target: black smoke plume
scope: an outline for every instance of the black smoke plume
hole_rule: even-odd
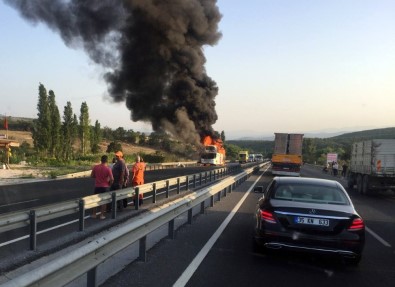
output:
[[[221,36],[218,26],[221,16],[215,0],[6,0],[2,1],[17,9],[24,18],[35,24],[42,22],[60,34],[66,45],[73,48],[82,46],[92,60],[106,69],[105,80],[107,81],[109,94],[115,102],[125,101],[126,105],[131,112],[131,120],[136,121],[149,121],[155,131],[166,131],[187,142],[198,143],[203,135],[215,135],[212,126],[216,121],[215,98],[218,93],[218,86],[206,73],[204,66],[206,61],[203,51],[204,45],[215,45]]]

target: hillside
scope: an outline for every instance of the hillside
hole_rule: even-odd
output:
[[[154,153],[158,150],[152,148],[135,145],[129,144],[130,143],[121,142],[122,148],[124,153],[127,154],[131,154],[140,153],[149,154]],[[13,131],[9,130],[8,133],[8,139],[14,140],[19,142],[20,143],[26,142],[32,146],[33,146],[33,141],[31,132],[25,131]],[[106,149],[109,144],[111,142],[107,140],[103,140],[99,146],[100,146],[101,152],[105,153]],[[6,134],[6,130],[2,129],[0,129],[0,134]]]
[[[338,139],[340,140],[347,139],[354,139],[358,140],[371,139],[395,139],[395,127],[389,127],[391,128],[375,129],[356,132],[348,133],[332,137],[330,138],[334,140]]]

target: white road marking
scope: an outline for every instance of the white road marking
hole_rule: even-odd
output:
[[[227,226],[249,194],[255,185],[264,174],[260,175],[254,183],[248,190],[238,203],[229,214],[227,217],[213,235],[197,255],[179,278],[174,284],[173,287],[181,287],[185,286],[195,272],[215,243],[224,230]],[[269,169],[267,168],[264,172],[265,172]]]
[[[369,228],[366,225],[365,227],[366,231],[369,233],[376,239],[386,247],[391,247],[391,246],[388,242],[383,239],[373,231]]]

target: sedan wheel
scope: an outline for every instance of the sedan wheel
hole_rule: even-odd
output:
[[[363,175],[359,174],[357,176],[357,189],[358,193],[362,194],[362,176]]]

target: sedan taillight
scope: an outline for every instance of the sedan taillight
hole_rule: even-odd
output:
[[[273,212],[265,210],[260,210],[261,219],[262,219],[269,223],[276,223],[273,213]]]
[[[365,227],[364,222],[361,218],[355,218],[352,222],[349,228],[347,229],[350,231],[359,230],[364,228]]]

